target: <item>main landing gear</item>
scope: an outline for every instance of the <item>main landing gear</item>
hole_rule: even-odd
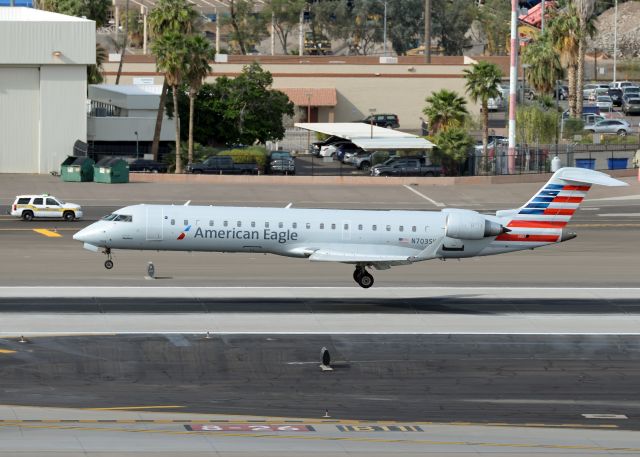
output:
[[[109,270],[113,268],[114,264],[112,260],[111,259],[111,252],[110,248],[106,248],[103,252],[108,257],[104,264],[105,268]]]
[[[370,273],[366,271],[365,267],[361,265],[357,265],[355,269],[353,276],[354,280],[363,288],[369,288],[373,285],[374,281],[373,277]]]

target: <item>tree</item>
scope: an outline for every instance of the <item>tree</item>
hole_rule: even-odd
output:
[[[483,156],[486,158],[488,141],[488,102],[489,98],[496,98],[500,96],[500,92],[498,88],[502,77],[502,73],[499,67],[495,64],[484,61],[480,61],[472,66],[472,68],[464,70],[466,81],[465,86],[467,94],[476,102],[480,101],[482,113],[483,149]]]
[[[433,35],[438,37],[439,44],[444,50],[445,55],[462,55],[464,50],[470,43],[467,33],[476,15],[475,3],[467,0],[432,0],[432,7]]]
[[[349,46],[350,54],[368,55],[376,43],[382,42],[383,38],[383,22],[384,8],[383,3],[378,0],[354,0],[351,8],[344,8],[342,12],[344,24],[338,27],[334,27],[333,37],[343,39]]]
[[[408,50],[418,47],[422,39],[422,34],[424,30],[424,21],[421,14],[416,14],[416,12],[424,10],[424,0],[389,0],[387,6],[387,26],[388,38],[394,51],[399,55],[405,55]]]
[[[443,89],[433,93],[425,99],[427,106],[423,109],[423,113],[427,116],[431,130],[434,134],[442,130],[448,130],[449,128],[458,127],[462,125],[465,119],[469,114],[466,107],[467,101],[456,92]]]
[[[517,138],[517,142],[521,144],[550,144],[556,141],[557,125],[560,120],[560,116],[557,111],[549,109],[545,109],[537,103],[529,106],[522,106],[518,108],[516,116],[516,123],[517,127],[516,132]]]
[[[482,27],[486,40],[486,44],[485,53],[489,55],[504,55],[508,52],[507,45],[510,35],[510,22],[511,6],[509,0],[486,0],[484,4],[479,6],[477,18]]]
[[[264,15],[256,14],[256,0],[228,0],[229,15],[221,18],[221,25],[231,25],[232,30],[229,34],[229,40],[231,44],[239,50],[241,54],[245,55],[252,50],[261,40],[267,36]]]
[[[111,0],[37,0],[34,5],[39,9],[55,12],[72,16],[83,17],[83,16],[96,22],[96,27],[101,27],[108,22],[108,16],[111,4]]]
[[[163,72],[168,85],[172,88],[172,93],[174,106],[178,106],[178,89],[186,74],[188,56],[186,40],[185,36],[177,32],[170,32],[164,34],[152,43],[152,49],[156,57],[156,64],[159,70]],[[176,127],[176,173],[182,173],[182,164],[180,154],[180,121],[179,110],[175,110],[174,115]]]
[[[299,27],[299,22],[300,14],[303,10],[306,4],[306,0],[268,0],[262,12],[264,22],[271,22],[273,18],[274,31],[283,49],[284,55],[288,54],[288,39],[291,32]]]
[[[207,145],[243,144],[247,145],[283,139],[285,131],[282,117],[294,115],[293,105],[284,93],[270,88],[272,77],[270,73],[263,70],[256,62],[246,67],[237,78],[220,77],[213,83],[204,83],[195,100],[195,109],[194,142]],[[183,103],[180,103],[181,117],[186,116],[186,91],[178,91]],[[182,128],[182,139],[187,138],[188,132]],[[172,112],[173,106],[167,105],[168,112]]]
[[[569,113],[573,117],[578,116],[577,109],[577,96],[582,97],[582,94],[577,94],[576,87],[576,82],[577,66],[580,37],[580,27],[579,20],[572,5],[571,5],[554,15],[550,21],[549,28],[550,40],[559,55],[561,63],[567,69]]]
[[[564,71],[562,67],[558,53],[552,44],[548,34],[544,33],[537,39],[529,43],[522,51],[522,62],[529,65],[526,75],[528,84],[532,87],[539,93],[547,94],[552,93],[556,85],[556,81],[564,77]]]
[[[203,81],[211,70],[209,61],[213,60],[215,52],[212,49],[209,41],[201,35],[195,35],[187,37],[186,44],[188,59],[185,75],[185,79],[188,85],[189,103],[189,127],[188,150],[188,164],[193,163],[193,133],[194,111],[195,99],[202,85]]]
[[[108,59],[107,50],[102,46],[98,43],[96,43],[96,64],[87,66],[87,84],[101,84],[104,80],[103,73],[103,63]]]
[[[152,9],[149,15],[149,27],[150,33],[153,38],[160,38],[163,34],[172,32],[184,34],[190,34],[195,31],[200,23],[199,15],[186,0],[159,0],[154,9]],[[159,140],[161,131],[168,86],[167,81],[165,77],[161,91],[151,151],[154,159],[158,160],[158,154]]]
[[[454,127],[440,131],[432,138],[437,147],[433,152],[432,157],[433,160],[441,163],[444,169],[448,171],[448,174],[458,174],[457,172],[468,156],[468,152],[473,144],[473,140],[463,127]]]

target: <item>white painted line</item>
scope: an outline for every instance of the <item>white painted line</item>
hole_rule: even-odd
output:
[[[599,217],[640,217],[640,213],[605,213],[603,214],[598,214]]]
[[[601,209],[598,207],[582,207],[581,206],[580,211],[596,211]]]
[[[338,287],[334,286],[0,286],[0,290],[67,290],[71,289],[78,290],[155,290],[201,290],[205,291],[228,290],[281,290],[285,291],[292,290],[326,290],[363,291],[353,286]],[[509,286],[505,287],[493,286],[406,286],[401,287],[378,287],[370,290],[387,291],[396,291],[413,290],[418,291],[441,290],[468,290],[491,291],[503,290],[508,291],[540,291],[541,287],[519,286]],[[619,290],[640,291],[640,287],[544,287],[544,291],[615,291]]]
[[[211,337],[218,335],[224,336],[235,335],[277,336],[308,336],[336,335],[347,336],[369,336],[373,335],[384,336],[422,336],[426,335],[447,336],[481,336],[486,335],[509,336],[590,336],[600,337],[609,336],[640,336],[640,333],[617,333],[605,332],[601,333],[585,332],[550,332],[546,333],[534,332],[504,332],[482,331],[409,331],[292,331],[239,331],[230,331],[210,332]],[[123,331],[58,331],[54,332],[34,331],[24,331],[0,332],[0,338],[18,338],[25,335],[30,338],[41,337],[90,336],[144,335],[187,335],[200,336],[205,340],[207,332],[186,331],[167,331],[160,329],[156,331],[137,331],[133,330]],[[315,362],[288,362],[288,364],[296,364],[319,363]]]
[[[404,187],[422,198],[428,201],[434,205],[438,207],[443,207],[447,206],[444,203],[438,202],[432,199],[418,191],[408,185],[404,185],[403,187]]]
[[[628,419],[627,415],[621,414],[582,414],[582,416],[588,419]]]

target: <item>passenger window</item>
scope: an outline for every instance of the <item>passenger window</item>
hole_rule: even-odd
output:
[[[391,226],[389,225],[386,226],[386,231],[391,231]]]
[[[372,230],[375,231],[377,230],[377,225],[372,225]]]
[[[30,202],[30,198],[19,198],[17,204],[28,204]]]
[[[265,228],[269,228],[269,222],[265,222]]]
[[[306,223],[306,229],[311,229],[311,225],[310,223]]]
[[[41,198],[36,198],[33,200],[33,204],[36,205],[43,205],[43,199]]]
[[[320,223],[319,227],[321,230],[324,229],[324,223]]]
[[[363,230],[363,225],[361,224],[358,225],[358,230],[361,230],[359,231]]]
[[[223,224],[224,227],[227,227],[228,225],[228,221],[224,221]]]
[[[399,226],[399,231],[402,232],[404,231],[404,227],[403,226]]]
[[[175,219],[171,219],[171,225],[175,225]]]
[[[255,221],[252,221],[251,223],[251,227],[255,227],[256,225]]]
[[[236,227],[240,227],[242,226],[242,222],[241,221],[237,221],[236,225],[238,226]]]
[[[292,223],[292,228],[295,229],[297,228],[297,223],[295,222]]]
[[[283,222],[279,222],[278,225],[279,228],[283,228]]]
[[[46,201],[46,205],[49,206],[59,206],[59,204],[55,199],[51,198],[47,198]]]
[[[209,226],[213,226],[214,225],[214,221],[213,220],[209,220]]]
[[[184,224],[185,226],[189,225],[188,220],[184,220]]]
[[[349,229],[349,225],[348,224],[344,224],[343,228],[344,230],[348,230]]]
[[[331,229],[334,230],[336,229],[336,224],[334,223],[331,224]]]
[[[412,226],[412,232],[416,232],[417,231],[417,227],[416,226]]]

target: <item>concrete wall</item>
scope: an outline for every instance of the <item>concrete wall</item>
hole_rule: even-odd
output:
[[[86,117],[87,129],[87,136],[90,141],[103,141],[107,142],[122,141],[136,141],[136,136],[134,132],[138,132],[138,141],[152,141],[155,127],[156,117],[142,117]],[[175,141],[175,120],[165,117],[162,126],[160,141]]]

